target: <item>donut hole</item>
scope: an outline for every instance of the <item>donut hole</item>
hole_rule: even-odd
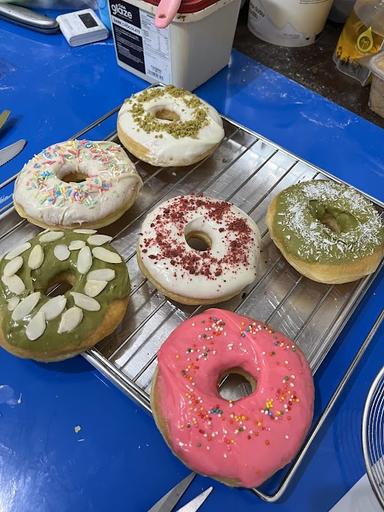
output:
[[[158,109],[152,111],[152,112],[156,119],[163,120],[161,121],[173,122],[180,121],[180,116],[174,111],[167,108],[160,108]]]
[[[256,381],[252,375],[240,368],[234,368],[227,370],[221,374],[217,384],[219,395],[226,400],[235,401],[250,395],[256,390]]]
[[[49,282],[47,287],[43,293],[48,296],[53,297],[64,294],[70,290],[71,290],[75,282],[75,277],[73,273],[69,272],[62,272],[51,278]]]
[[[312,216],[315,218],[332,231],[338,234],[343,232],[347,232],[353,229],[357,226],[358,222],[352,214],[348,212],[332,206],[322,204],[321,201],[315,200],[310,200],[309,205]]]
[[[192,231],[185,235],[187,244],[193,249],[200,252],[210,250],[212,243],[210,239],[207,234],[200,232],[196,232]]]
[[[81,183],[87,180],[88,176],[86,174],[79,172],[72,172],[67,174],[61,178],[61,181],[68,183],[74,182],[77,183]]]

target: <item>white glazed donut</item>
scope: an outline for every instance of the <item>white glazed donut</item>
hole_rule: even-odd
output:
[[[257,226],[249,216],[231,203],[198,195],[175,197],[163,203],[148,215],[144,221],[138,244],[138,263],[145,276],[165,295],[173,300],[185,304],[211,304],[224,301],[238,294],[246,286],[254,281],[260,252],[260,235]],[[204,250],[197,250],[190,246],[192,239],[203,240],[208,248]]]
[[[201,160],[212,153],[224,137],[223,121],[215,109],[188,91],[171,86],[158,86],[140,92],[127,99],[119,111],[117,129],[120,141],[132,154],[144,161],[157,166],[181,166],[190,165]]]
[[[44,227],[71,229],[81,226],[95,228],[104,226],[113,222],[132,206],[142,186],[142,181],[135,168],[123,149],[116,143],[105,141],[95,142],[84,140],[74,140],[55,144],[47,148],[30,160],[22,169],[17,179],[14,194],[14,204],[18,213],[34,224]]]

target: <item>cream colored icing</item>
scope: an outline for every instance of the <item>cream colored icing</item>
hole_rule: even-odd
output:
[[[302,444],[310,426],[313,414],[314,388],[311,372],[303,354],[293,341],[260,322],[225,310],[211,309],[184,322],[175,329],[160,349],[158,356],[158,373],[154,391],[157,398],[156,406],[167,427],[167,440],[172,450],[193,470],[209,476],[234,481],[245,487],[257,487],[278,470],[292,460]],[[256,382],[256,389],[251,394],[236,401],[228,401],[221,397],[218,391],[218,382],[226,370],[239,368],[248,373]]]
[[[160,137],[157,131],[147,132],[136,123],[131,109],[140,99],[142,93],[137,93],[124,103],[119,112],[118,119],[119,129],[127,136],[136,141],[147,149],[148,153],[144,159],[154,165],[163,166],[169,166],[186,165],[197,160],[202,155],[206,154],[220,143],[224,136],[224,131],[221,117],[215,109],[204,101],[188,92],[188,96],[198,100],[207,113],[207,124],[200,128],[196,136],[183,136],[177,137],[162,130]],[[182,123],[195,120],[195,109],[187,106],[182,97],[175,97],[170,94],[166,93],[160,97],[151,99],[143,103],[144,111],[148,113],[154,113],[163,109],[175,112],[179,117]],[[164,120],[158,120],[165,125],[170,121]]]
[[[21,206],[28,216],[45,224],[63,227],[86,223],[96,223],[120,210],[124,211],[124,206],[137,196],[142,186],[142,181],[135,168],[123,149],[117,144],[105,141],[95,142],[84,140],[75,140],[52,145],[33,158],[25,165],[17,178],[14,195],[15,202]],[[67,183],[62,180],[67,174],[78,173],[88,176],[85,181],[77,183],[73,182]]]
[[[233,296],[254,281],[260,252],[260,236],[258,228],[252,219],[237,207],[227,202],[202,196],[190,195],[175,197],[163,203],[150,213],[144,221],[139,240],[139,255],[146,269],[162,287],[184,297],[199,299],[213,299],[225,296]],[[190,232],[202,233],[210,239],[211,243],[210,249],[203,251],[196,250],[189,246],[186,238]]]

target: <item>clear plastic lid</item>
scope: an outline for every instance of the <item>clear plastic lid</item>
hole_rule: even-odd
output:
[[[380,52],[380,53],[371,58],[369,62],[369,66],[372,73],[383,80],[384,80],[384,52]]]

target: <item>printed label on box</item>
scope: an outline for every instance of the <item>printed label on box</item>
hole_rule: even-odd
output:
[[[162,29],[157,29],[154,24],[154,16],[123,0],[110,0],[111,17],[118,59],[129,66],[160,82],[167,83],[171,83],[170,28]]]

